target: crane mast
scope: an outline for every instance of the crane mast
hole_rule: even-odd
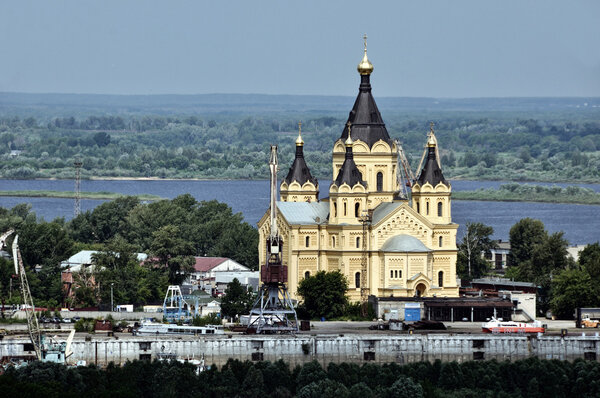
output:
[[[293,333],[298,331],[297,316],[286,287],[288,272],[287,266],[283,264],[282,257],[283,240],[278,231],[277,222],[277,205],[276,201],[277,191],[277,173],[278,169],[277,146],[271,145],[269,165],[270,173],[270,233],[266,243],[266,261],[261,268],[261,285],[259,289],[258,296],[250,313],[250,318],[248,326],[248,332],[265,333]]]
[[[23,309],[26,315],[29,335],[34,348],[37,360],[42,360],[42,336],[38,320],[35,313],[35,308],[28,282],[22,259],[18,244],[18,235],[16,235],[12,245],[12,251],[15,270],[15,274],[20,276],[21,291],[23,300]],[[11,229],[0,236],[0,248],[5,246],[7,238],[15,231]]]

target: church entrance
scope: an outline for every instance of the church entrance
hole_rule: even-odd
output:
[[[426,285],[422,283],[419,283],[416,287],[415,291],[415,295],[416,297],[420,297],[424,296],[426,289]]]

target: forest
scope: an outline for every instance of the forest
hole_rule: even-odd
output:
[[[282,110],[248,112],[246,107],[221,105],[216,112],[205,103],[201,109],[185,107],[181,110],[148,108],[120,112],[116,109],[85,109],[64,107],[51,113],[29,105],[24,109],[7,107],[0,115],[0,178],[74,178],[73,162],[77,158],[83,162],[82,178],[120,177],[192,178],[205,179],[268,179],[267,161],[269,144],[279,144],[281,169],[286,170],[294,155],[298,124],[301,120],[307,162],[314,175],[321,179],[331,180],[331,151],[334,142],[340,135],[347,117],[338,105],[328,107],[316,98],[313,106],[323,106],[325,110],[299,111]],[[476,105],[466,106],[461,103],[445,106],[440,110],[431,105],[432,109],[407,109],[407,104],[399,102],[404,108],[386,107],[381,111],[391,137],[400,141],[415,172],[422,153],[430,121],[434,122],[444,174],[449,178],[527,181],[600,182],[600,110],[596,107],[582,107],[566,104],[521,110],[496,100],[498,111],[481,99]],[[267,110],[275,108],[273,104],[265,104]]]
[[[90,398],[99,397],[220,397],[329,398],[487,398],[598,397],[600,393],[600,362],[577,360],[572,362],[531,358],[515,362],[479,361],[442,363],[441,361],[404,364],[371,364],[329,363],[325,368],[315,361],[291,368],[284,362],[255,362],[230,360],[220,369],[214,366],[196,376],[194,366],[184,363],[151,361],[132,361],[120,367],[111,363],[105,370],[93,366],[70,368],[58,364],[36,362],[18,369],[10,368],[0,377],[0,390],[5,396],[63,398],[86,396]]]

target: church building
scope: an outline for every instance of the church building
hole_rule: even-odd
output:
[[[410,199],[403,197],[399,175],[399,146],[389,135],[371,92],[370,77],[374,67],[369,60],[365,41],[364,55],[358,66],[360,78],[359,92],[341,135],[333,144],[332,169],[332,183],[329,188],[329,197],[319,200],[319,182],[312,176],[303,154],[304,143],[300,129],[296,145],[296,155],[292,165],[280,186],[280,199],[277,203],[277,224],[283,243],[282,258],[288,272],[288,290],[292,298],[297,298],[298,285],[302,279],[321,271],[340,271],[349,281],[348,294],[351,301],[358,301],[368,295],[383,297],[457,297],[456,268],[457,251],[456,244],[457,225],[451,220],[451,184],[443,177],[433,127],[427,137],[423,165],[412,187]],[[259,222],[259,264],[266,264],[267,240],[270,232],[269,211]]]

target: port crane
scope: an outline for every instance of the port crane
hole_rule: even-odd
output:
[[[36,315],[35,308],[18,243],[19,235],[16,234],[12,244],[12,251],[15,273],[20,279],[20,286],[23,303],[22,309],[25,313],[27,322],[28,333],[34,349],[35,355],[37,360],[48,362],[65,363],[67,358],[72,355],[71,346],[75,331],[76,330],[72,329],[66,342],[59,342],[54,338],[47,339],[39,325],[38,319]],[[6,245],[8,237],[15,232],[11,229],[0,236],[0,249]]]
[[[258,296],[250,313],[248,332],[265,333],[294,333],[298,331],[298,325],[296,312],[293,306],[286,286],[288,273],[287,265],[283,265],[282,258],[283,241],[278,231],[277,222],[277,207],[276,203],[277,189],[277,173],[278,169],[277,146],[271,144],[269,165],[270,171],[270,234],[266,241],[267,248],[266,262],[261,268],[261,285],[258,292]]]

